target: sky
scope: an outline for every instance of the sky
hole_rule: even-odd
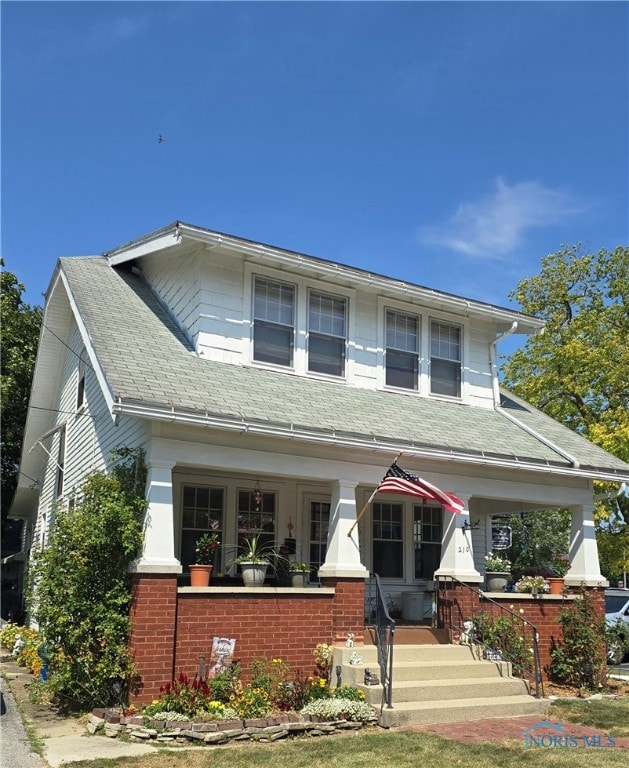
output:
[[[490,303],[518,308],[507,296],[522,278],[538,273],[543,256],[579,242],[590,251],[629,244],[629,3],[619,2],[2,2],[2,258],[25,286],[25,301],[40,305],[58,257],[100,254],[177,220],[334,261]]]

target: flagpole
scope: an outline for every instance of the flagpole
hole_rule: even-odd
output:
[[[369,498],[357,516],[348,533],[347,532],[347,536],[350,537],[354,529],[358,524],[364,514],[372,502],[375,496],[378,492],[379,484]],[[403,453],[402,451],[399,451],[393,460],[392,464],[396,463],[397,461]]]

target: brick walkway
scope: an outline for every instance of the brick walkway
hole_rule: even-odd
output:
[[[463,743],[478,743],[490,741],[519,740],[524,744],[527,730],[540,722],[540,716],[523,716],[512,718],[481,720],[472,722],[427,725],[400,729],[416,732],[427,732],[436,734],[445,738]],[[567,722],[561,722],[561,730],[557,729],[558,721],[548,720],[549,726],[535,728],[531,735],[539,741],[545,736],[544,744],[548,746],[550,736],[576,737],[576,742],[570,741],[571,746],[587,746],[584,737],[589,738],[589,744],[594,746],[597,742],[596,737],[602,734],[600,730]],[[615,748],[629,749],[629,738],[619,738],[615,740]],[[602,735],[601,746],[606,745],[606,736]]]

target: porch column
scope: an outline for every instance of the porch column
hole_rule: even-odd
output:
[[[569,553],[569,558],[571,566],[564,579],[564,584],[572,586],[608,586],[607,580],[601,575],[600,568],[593,515],[594,505],[570,506],[571,518],[571,529]]]
[[[470,525],[469,502],[471,495],[467,495],[457,492],[457,496],[464,502],[465,508],[461,514],[452,514],[447,509],[443,512],[445,521],[440,565],[434,576],[452,576],[463,582],[481,583],[484,579],[475,568],[473,556],[472,537],[470,529],[464,527]]]
[[[354,528],[351,537],[347,535],[356,518],[356,504],[355,489],[358,484],[345,481],[334,481],[332,485],[331,504],[326,557],[325,561],[318,572],[319,578],[332,577],[368,578],[369,574],[368,570],[361,564],[358,534],[358,527]]]
[[[143,528],[144,539],[141,557],[134,562],[130,569],[135,572],[154,573],[181,573],[182,569],[180,562],[175,556],[174,541],[174,517],[172,483],[172,471],[175,463],[167,462],[150,461],[148,465],[146,493],[147,505]]]

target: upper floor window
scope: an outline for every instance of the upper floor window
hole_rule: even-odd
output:
[[[334,297],[312,291],[309,295],[308,320],[308,371],[338,376],[343,376],[345,372],[346,334],[346,299]]]
[[[418,389],[418,332],[419,322],[418,317],[388,310],[386,311],[385,348],[386,385],[412,389]]]
[[[254,285],[254,312],[253,353],[254,360],[289,367],[293,364],[295,313],[295,286],[256,277]]]
[[[85,400],[85,362],[82,354],[79,359],[78,370],[77,399],[76,407],[78,411],[83,407]]]
[[[434,320],[431,323],[431,338],[430,389],[431,393],[456,397],[461,397],[461,327]]]
[[[58,498],[63,495],[64,487],[65,462],[66,444],[66,427],[64,426],[59,429],[59,439],[57,455],[56,468],[55,491],[55,497]]]

